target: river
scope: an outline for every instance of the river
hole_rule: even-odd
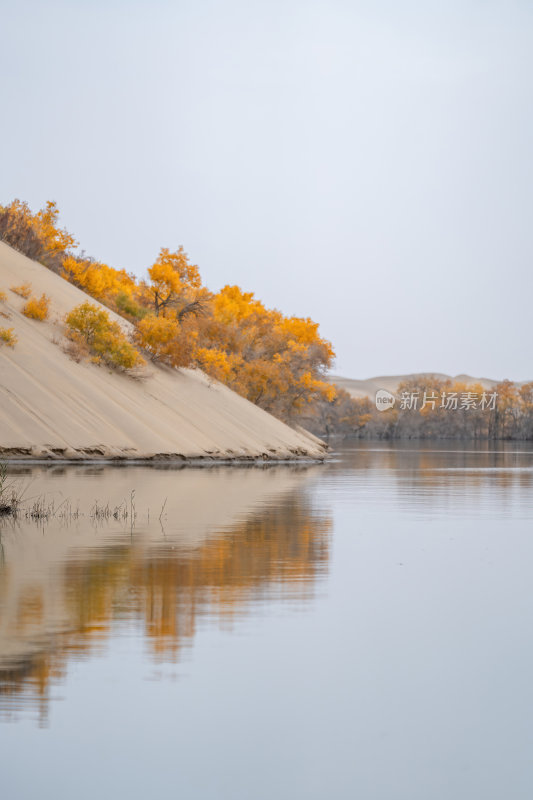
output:
[[[130,466],[11,466],[8,478],[24,498],[18,517],[0,520],[0,754],[2,797],[11,800],[180,797],[189,800],[337,800],[501,800],[533,797],[533,699],[532,682],[533,447],[511,444],[359,443],[341,447],[325,465],[189,468]]]

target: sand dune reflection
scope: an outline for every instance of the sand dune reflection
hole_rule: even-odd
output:
[[[319,467],[297,468],[277,467],[269,469],[217,470],[210,471],[122,470],[101,468],[90,473],[78,468],[52,476],[44,470],[33,470],[31,492],[60,490],[87,511],[75,521],[52,519],[43,526],[27,520],[3,524],[0,581],[0,703],[5,716],[16,712],[23,706],[37,707],[45,723],[51,687],[61,682],[71,660],[85,658],[100,651],[128,620],[138,621],[154,660],[177,660],[183,647],[192,644],[199,623],[206,617],[225,624],[253,611],[255,605],[279,597],[304,603],[313,597],[317,579],[328,567],[330,519],[313,510],[306,489]],[[96,521],[90,514],[92,498],[127,498],[134,484],[137,515],[133,528],[128,520]]]

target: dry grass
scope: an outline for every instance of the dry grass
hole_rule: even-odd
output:
[[[0,344],[4,344],[10,347],[14,347],[17,341],[18,341],[13,328],[0,327]]]
[[[30,298],[32,288],[30,283],[26,282],[18,286],[10,286],[10,290],[16,294],[26,299]]]
[[[7,300],[7,296],[5,292],[1,290],[0,291],[0,302],[6,302]]]
[[[77,363],[79,363],[89,357],[90,353],[89,347],[85,341],[81,336],[77,336],[72,332],[67,339],[62,344],[62,349],[71,359]]]
[[[19,496],[13,482],[8,480],[8,475],[7,466],[4,462],[0,462],[0,517],[15,513],[17,509],[19,501]]]
[[[22,313],[29,318],[41,321],[47,320],[49,313],[50,299],[46,294],[42,294],[40,298],[38,299],[34,297],[30,298],[23,308]]]

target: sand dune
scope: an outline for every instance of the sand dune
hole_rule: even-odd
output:
[[[60,347],[62,317],[76,305],[90,298],[83,292],[47,269],[0,242],[0,289],[6,293],[7,301],[0,304],[0,309],[8,318],[0,317],[0,325],[14,328],[19,341],[14,349],[0,346],[0,453],[3,458],[90,459],[117,458],[141,459],[168,458],[208,459],[283,459],[301,457],[323,458],[325,445],[304,430],[294,430],[198,370],[179,370],[150,365],[145,378],[140,380],[88,363],[74,363]],[[30,282],[35,295],[45,293],[51,297],[51,321],[43,322],[27,319],[21,312],[24,300],[9,290],[9,286]],[[129,324],[119,317],[115,317],[126,328]]]

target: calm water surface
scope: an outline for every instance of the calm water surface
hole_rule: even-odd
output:
[[[27,509],[40,498],[53,517],[0,521],[0,796],[6,800],[54,798],[153,798],[277,800],[340,798],[370,800],[529,800],[533,795],[533,448],[499,445],[494,448],[432,444],[399,447],[364,444],[342,449],[327,466],[180,470],[137,467],[12,468],[11,477],[25,493]]]

